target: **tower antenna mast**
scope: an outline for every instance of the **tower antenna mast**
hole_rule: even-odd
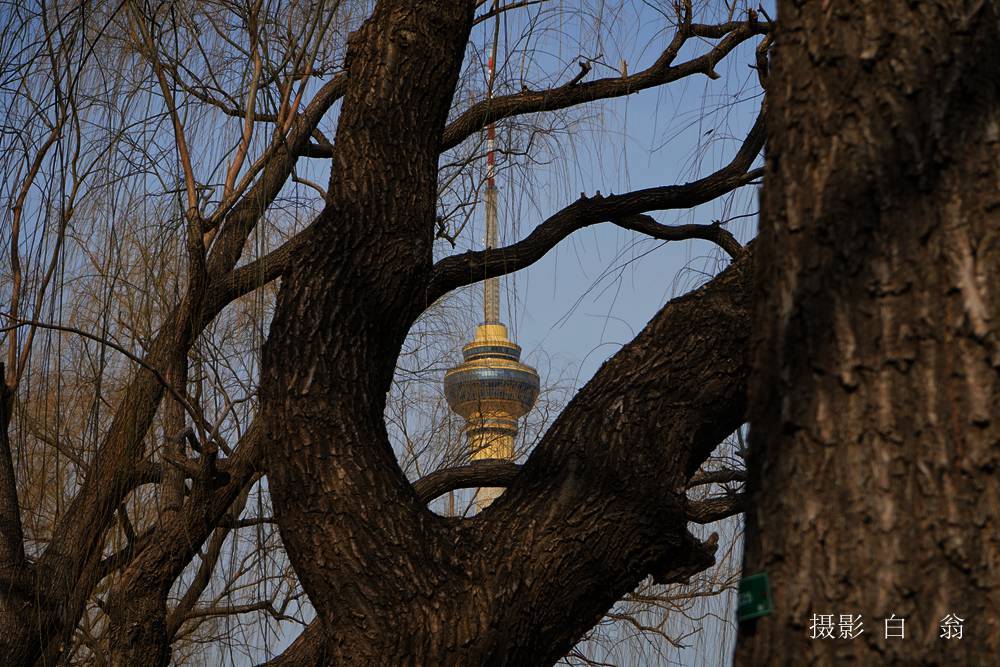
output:
[[[515,437],[518,431],[518,420],[531,410],[539,394],[539,377],[534,368],[520,362],[521,347],[508,338],[507,327],[500,322],[499,277],[484,279],[484,322],[478,326],[473,340],[463,347],[463,363],[447,371],[444,380],[445,395],[451,408],[466,420],[465,434],[472,460],[496,460],[513,461],[515,457]],[[495,145],[495,125],[491,121],[487,126],[486,249],[497,248],[498,238]],[[492,50],[488,57],[487,100],[492,99],[499,25],[498,19]],[[477,490],[475,501],[481,511],[501,495],[502,488],[482,487]]]
[[[486,224],[486,236],[485,245],[488,250],[498,247],[497,196],[495,180],[496,172],[495,150],[496,136],[495,123],[491,121],[487,126],[487,172],[485,220]],[[499,277],[494,277],[484,280],[484,324],[496,324],[500,323],[499,284]],[[499,19],[498,15],[492,48],[488,56],[487,83],[487,100],[492,100],[495,75],[495,60],[497,52]]]

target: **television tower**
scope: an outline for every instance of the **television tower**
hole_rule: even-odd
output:
[[[447,371],[444,380],[445,395],[451,408],[467,421],[465,432],[472,460],[496,459],[510,461],[514,460],[514,441],[518,428],[518,419],[531,411],[539,392],[539,377],[535,369],[520,362],[521,347],[509,339],[506,326],[500,322],[499,277],[484,279],[483,322],[477,327],[474,339],[463,347],[464,363]],[[498,243],[497,200],[495,181],[495,126],[491,122],[487,127],[486,249],[496,248]],[[502,493],[500,488],[484,487],[477,490],[475,501],[479,512],[486,507]],[[488,61],[488,76],[487,97],[491,99],[494,74],[494,59],[491,54]]]

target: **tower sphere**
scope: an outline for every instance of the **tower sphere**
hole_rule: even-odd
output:
[[[463,347],[464,363],[446,372],[444,383],[445,394],[451,408],[468,421],[467,432],[471,439],[489,432],[512,438],[517,430],[517,419],[529,413],[539,394],[539,377],[535,369],[519,362],[521,348],[508,339],[506,327],[501,324],[484,324],[477,328],[475,339]]]

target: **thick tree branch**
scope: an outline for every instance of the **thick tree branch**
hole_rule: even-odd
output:
[[[707,524],[744,512],[746,507],[746,497],[744,493],[737,493],[703,499],[689,502],[687,512],[689,521],[700,524]]]
[[[247,238],[268,205],[273,201],[292,173],[299,155],[307,145],[321,119],[334,103],[345,94],[348,79],[346,73],[340,73],[324,84],[301,114],[296,115],[287,136],[276,134],[274,140],[278,148],[264,167],[260,178],[247,193],[228,210],[216,212],[213,216],[221,219],[221,229],[212,247],[209,271],[211,277],[218,278],[229,272],[239,259]]]
[[[442,469],[428,474],[416,481],[412,486],[423,504],[428,503],[452,490],[482,486],[504,487],[510,484],[521,470],[521,465],[499,460],[482,460],[463,466]],[[310,623],[296,640],[279,656],[265,663],[268,667],[295,667],[318,666],[324,664],[326,638],[324,637],[321,622],[317,619]]]
[[[296,252],[304,246],[310,232],[308,227],[272,251],[233,270],[209,286],[209,294],[206,300],[209,309],[218,310],[240,297],[251,292],[276,279],[287,270]]]
[[[764,115],[762,111],[737,154],[727,166],[706,177],[684,185],[656,187],[617,195],[582,197],[541,223],[524,239],[504,248],[472,251],[442,259],[436,264],[428,290],[427,303],[431,303],[453,289],[492,277],[511,273],[531,265],[567,236],[585,227],[603,222],[610,222],[666,240],[701,238],[716,242],[735,258],[743,251],[730,233],[718,224],[671,226],[661,225],[641,213],[653,210],[688,208],[710,201],[759,177],[763,170],[749,170],[763,146],[765,138]]]
[[[448,604],[462,605],[462,590],[487,591],[482,612],[492,627],[512,628],[490,644],[484,633],[463,646],[471,662],[486,663],[501,655],[513,662],[556,660],[618,599],[649,573],[661,582],[682,582],[713,563],[717,537],[701,542],[687,531],[690,510],[698,520],[719,517],[732,507],[687,502],[683,495],[686,481],[723,481],[721,474],[694,474],[720,440],[742,424],[745,409],[752,259],[748,254],[706,286],[665,306],[637,338],[611,359],[573,400],[520,471],[487,464],[479,478],[473,466],[434,473],[416,484],[423,503],[437,491],[469,483],[494,484],[510,478],[508,490],[478,518],[457,525],[455,558],[471,571],[468,580],[450,583],[448,589],[424,594],[446,596]],[[320,665],[329,662],[331,647],[321,621],[316,621],[272,665]],[[564,639],[551,644],[553,655],[528,657],[518,651],[550,643],[532,639],[538,628],[565,633]]]
[[[687,488],[690,489],[697,486],[715,483],[745,482],[747,478],[746,470],[725,469],[705,471],[700,470],[694,474],[688,482]]]
[[[457,489],[486,486],[493,487],[506,487],[515,479],[522,466],[502,460],[481,460],[464,466],[442,469],[424,476],[413,484],[414,489],[422,502],[428,503],[446,493]]]

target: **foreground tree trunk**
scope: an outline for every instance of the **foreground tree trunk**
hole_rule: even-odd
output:
[[[745,573],[767,572],[773,592],[774,614],[742,624],[735,658],[738,665],[873,664],[991,664],[1000,645],[1000,493],[993,477],[1000,457],[1000,145],[1000,17],[997,3],[872,1],[844,3],[780,3],[780,26],[769,89],[768,155],[758,261],[754,375],[751,385],[751,509],[747,516]],[[860,615],[865,632],[854,639],[840,639],[840,615]],[[942,621],[950,613],[964,620],[963,639],[942,639]],[[811,639],[815,615],[833,615],[833,639]],[[905,618],[905,638],[887,637],[886,622]]]

